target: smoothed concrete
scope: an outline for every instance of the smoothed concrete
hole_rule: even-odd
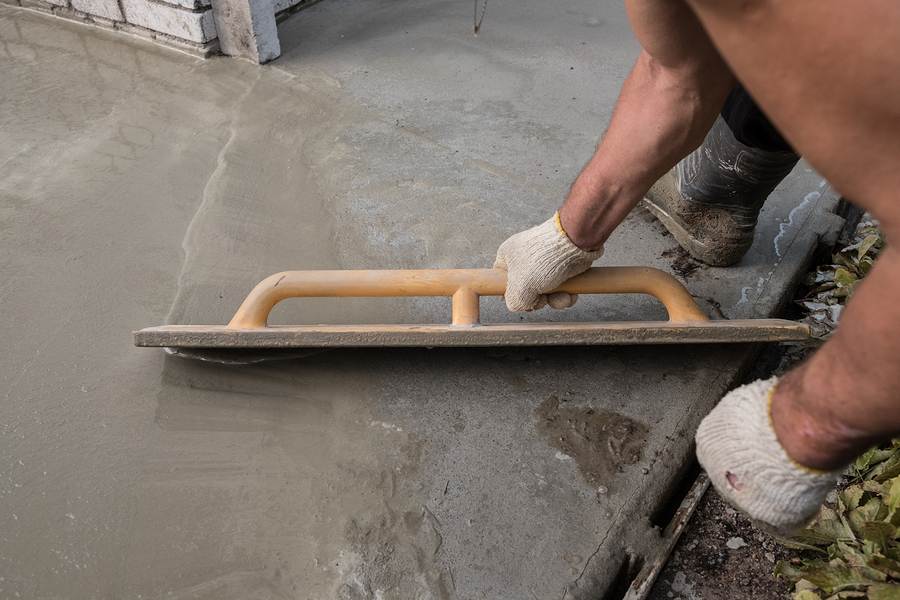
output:
[[[0,296],[4,310],[0,367],[0,597],[135,598],[598,598],[647,564],[658,550],[672,491],[691,459],[694,427],[754,357],[753,348],[736,345],[497,349],[357,349],[244,365],[190,360],[132,346],[132,330],[163,324],[226,324],[252,286],[273,272],[295,269],[489,268],[496,248],[509,234],[543,221],[557,208],[608,119],[619,88],[638,52],[620,2],[491,3],[478,38],[471,35],[471,6],[438,1],[330,0],[307,9],[279,27],[283,56],[266,67],[226,59],[198,60],[139,41],[0,6],[0,128]],[[611,238],[603,265],[652,265],[678,274],[711,318],[768,317],[783,300],[819,236],[834,230],[836,195],[802,163],[766,204],[753,250],[735,269],[716,269],[693,265],[645,212],[636,211]],[[275,324],[438,322],[446,315],[448,299],[352,299],[289,300],[272,315]],[[490,322],[665,319],[665,310],[652,298],[584,297],[573,310],[513,315],[496,299],[482,301],[483,316]]]

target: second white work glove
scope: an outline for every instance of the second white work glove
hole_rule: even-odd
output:
[[[508,270],[508,280],[505,298],[508,307],[511,311],[520,312],[539,309],[548,304],[553,308],[561,309],[575,305],[577,295],[560,292],[547,294],[567,280],[587,270],[604,253],[602,248],[592,252],[581,250],[570,240],[563,229],[557,212],[555,216],[542,224],[512,236],[499,247],[494,268]]]
[[[696,434],[697,457],[719,493],[731,504],[750,518],[753,523],[771,535],[784,538],[794,534],[815,517],[826,496],[833,489],[844,468],[833,472],[818,471],[800,465],[789,457],[776,436],[771,419],[771,399],[778,379],[772,378],[751,383],[731,391],[701,423]]]

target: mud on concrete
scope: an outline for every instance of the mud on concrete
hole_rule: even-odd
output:
[[[601,481],[608,481],[608,475],[623,471],[623,466],[635,464],[642,460],[648,428],[643,424],[617,413],[593,408],[561,405],[566,401],[551,395],[533,411],[538,420],[536,426],[539,433],[550,446],[575,459],[578,468],[587,483],[593,488],[598,488]],[[598,494],[609,493],[608,486],[599,486]]]

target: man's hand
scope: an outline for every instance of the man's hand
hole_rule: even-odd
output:
[[[543,224],[514,235],[499,247],[494,267],[508,271],[508,281],[505,298],[508,307],[511,311],[520,312],[539,309],[548,304],[553,308],[560,309],[573,306],[577,299],[577,295],[561,292],[546,294],[567,280],[587,270],[595,260],[602,256],[603,248],[590,252],[585,252],[572,243],[561,226],[558,213]]]

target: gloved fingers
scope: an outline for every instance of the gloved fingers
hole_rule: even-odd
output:
[[[508,270],[506,255],[504,251],[504,247],[502,245],[498,250],[496,258],[492,268],[496,268],[494,269]]]
[[[547,294],[547,302],[551,308],[558,309],[562,309],[572,307],[577,302],[578,296],[577,294],[571,294],[564,292],[554,292],[556,293]]]
[[[540,309],[547,305],[548,301],[547,294],[539,294],[531,293],[526,289],[513,286],[509,286],[503,296],[509,310],[513,312],[526,312]]]
[[[548,303],[555,308],[571,307],[577,299],[573,294],[554,294],[551,298],[547,298],[547,292],[554,289],[570,278],[588,269],[593,262],[602,255],[602,249],[591,252],[582,251],[568,238],[560,223],[558,214],[538,226],[514,235],[505,241],[498,249],[494,267],[508,271],[508,282],[505,297],[508,308],[515,312],[538,310]]]

